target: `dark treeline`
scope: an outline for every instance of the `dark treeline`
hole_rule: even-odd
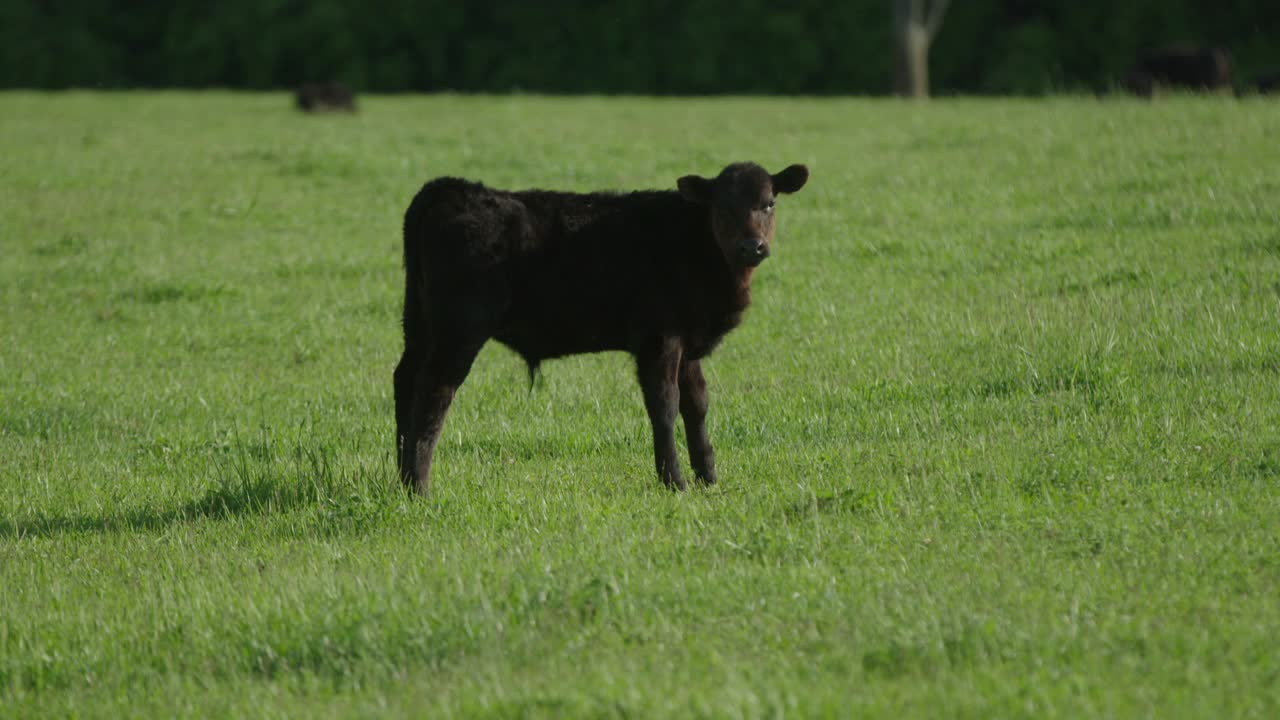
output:
[[[218,87],[259,89],[292,87],[307,80],[340,80],[361,91],[512,91],[671,94],[736,93],[881,94],[890,90],[892,49],[890,0],[242,0],[149,2],[98,0],[0,0],[0,86],[36,88]],[[1176,45],[1220,45],[1232,51],[1237,86],[1245,87],[1258,74],[1280,68],[1280,3],[1276,0],[953,0],[931,55],[933,93],[1032,93],[1105,89],[1119,79],[1140,49]]]

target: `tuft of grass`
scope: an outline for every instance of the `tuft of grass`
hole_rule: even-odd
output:
[[[729,98],[367,97],[356,117],[301,118],[282,93],[4,93],[0,248],[0,702],[5,717],[307,715],[558,717],[927,715],[1071,717],[1270,717],[1280,712],[1280,436],[1280,212],[1275,205],[1278,119],[1269,103],[1179,96],[1152,103],[1094,99],[893,101]],[[810,186],[780,203],[776,255],[757,273],[752,310],[706,365],[721,485],[675,496],[651,477],[651,438],[629,359],[611,354],[548,362],[531,390],[521,360],[498,345],[485,347],[455,401],[437,451],[434,495],[410,499],[393,469],[391,374],[399,353],[401,213],[423,181],[442,174],[475,178],[493,186],[578,189],[661,187],[737,160],[810,165]]]

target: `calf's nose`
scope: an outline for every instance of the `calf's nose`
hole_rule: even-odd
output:
[[[768,257],[769,253],[769,249],[767,243],[761,238],[751,238],[741,242],[738,249],[740,261],[752,265],[758,264]]]

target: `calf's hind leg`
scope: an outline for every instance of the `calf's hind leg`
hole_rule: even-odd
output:
[[[429,358],[418,366],[414,375],[410,430],[404,444],[404,454],[410,466],[413,490],[422,495],[429,492],[432,457],[448,410],[457,389],[465,379],[476,356],[487,338],[479,337],[456,342],[437,343]]]
[[[396,457],[401,481],[407,486],[412,486],[414,480],[412,458],[412,448],[408,437],[411,427],[414,398],[415,377],[422,362],[417,354],[407,348],[393,374],[396,430]]]

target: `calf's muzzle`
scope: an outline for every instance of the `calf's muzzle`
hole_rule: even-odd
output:
[[[739,244],[738,251],[738,255],[739,261],[745,265],[754,267],[760,264],[763,260],[769,256],[769,249],[767,244],[762,238],[752,238],[743,241]]]

